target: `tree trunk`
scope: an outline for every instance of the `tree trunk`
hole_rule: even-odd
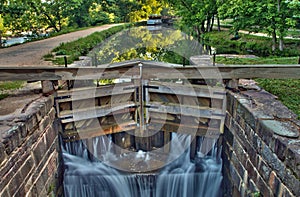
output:
[[[273,29],[272,36],[272,51],[275,51],[276,49],[276,44],[277,40],[276,35],[276,31],[277,30]]]
[[[205,33],[205,21],[203,21],[201,25],[201,33]]]
[[[283,35],[282,37],[283,33],[280,29],[279,42],[279,50],[282,51],[283,51],[284,46],[283,41]],[[278,14],[280,14],[281,10],[281,0],[278,0],[277,3]]]
[[[207,20],[206,32],[209,32],[211,21],[211,19],[208,15]]]
[[[222,31],[221,30],[220,24],[220,20],[218,14],[217,15],[217,20],[218,32]]]
[[[215,17],[215,15],[213,15],[212,18],[211,26],[209,31],[211,32],[213,29]]]
[[[282,51],[284,50],[284,45],[283,36],[280,36],[279,41],[279,50]]]

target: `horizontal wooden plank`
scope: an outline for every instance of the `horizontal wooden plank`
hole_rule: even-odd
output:
[[[118,114],[119,113],[129,113],[135,111],[136,104],[132,102],[128,102],[126,103],[121,103],[116,105],[96,106],[92,108],[79,109],[71,110],[67,110],[63,111],[58,114],[58,117],[62,119],[63,120],[61,120],[63,124],[67,123],[72,122],[83,120],[100,117],[106,116],[114,113]]]
[[[156,62],[142,61],[142,78],[145,79],[157,78],[162,79],[226,79],[253,78],[275,78],[280,79],[285,78],[300,79],[300,65],[246,65],[202,66],[193,65],[182,67],[184,66],[179,65]],[[126,62],[127,63],[120,63],[112,66],[102,67],[82,67],[78,68],[74,67],[70,68],[58,67],[0,67],[0,81],[15,80],[77,80],[100,79],[128,78],[135,79],[140,78],[140,68],[137,62],[130,63]]]
[[[71,98],[59,99],[59,103],[63,102],[67,102],[77,100],[92,98],[102,97],[114,95],[124,94],[128,93],[132,93],[136,90],[134,90],[135,86],[132,84],[124,83],[126,84],[117,84],[104,86],[96,87],[76,88],[69,90],[61,90],[57,92],[57,97],[67,97],[69,96]]]
[[[147,109],[151,112],[167,113],[174,114],[189,116],[204,118],[221,119],[225,118],[225,112],[222,112],[222,109],[215,109],[206,107],[194,106],[183,105],[170,103],[171,104],[167,104],[159,102],[151,102],[147,105],[151,108]]]
[[[226,92],[225,89],[214,87],[210,87],[201,85],[183,84],[185,85],[171,83],[167,82],[161,82],[151,81],[148,86],[152,86],[157,88],[149,88],[149,93],[158,93],[171,94],[188,96],[199,97],[209,98],[222,99],[226,96]]]
[[[166,122],[156,120],[152,122],[152,123],[148,125],[148,129],[156,131],[162,131],[172,133],[172,132],[179,133],[188,134],[196,136],[205,136],[211,138],[218,138],[222,132],[220,129],[216,128],[210,128],[202,126],[196,127],[198,128],[190,127],[189,125],[181,124]]]
[[[128,131],[135,130],[137,127],[134,121],[130,121],[125,123],[102,127],[92,128],[81,130],[80,129],[76,131],[66,131],[62,133],[63,139],[65,141],[73,141],[83,139],[89,139],[95,137],[112,134],[117,133],[125,132]]]

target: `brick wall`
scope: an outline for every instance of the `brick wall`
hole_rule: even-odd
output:
[[[300,196],[300,140],[299,136],[300,124],[296,117],[296,115],[292,113],[284,106],[272,95],[264,91],[247,91],[238,93],[228,92],[226,127],[224,134],[223,146],[224,148],[223,154],[225,179],[224,189],[228,196]]]
[[[0,196],[6,197],[11,196],[54,196],[55,191],[54,191],[57,174],[58,162],[58,136],[57,138],[58,127],[55,118],[55,111],[53,107],[53,97],[42,97],[30,104],[27,110],[18,117],[0,121],[1,128],[0,149],[0,176],[1,180],[0,185]]]

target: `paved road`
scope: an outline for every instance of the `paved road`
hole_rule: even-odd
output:
[[[43,61],[43,56],[49,53],[54,48],[63,42],[68,42],[76,40],[79,38],[84,37],[93,33],[97,31],[102,31],[107,29],[113,26],[116,26],[116,23],[111,25],[105,25],[88,29],[70,33],[47,39],[34,42],[31,42],[16,46],[13,46],[8,48],[4,48],[0,49],[0,66],[6,67],[13,66],[52,66],[51,62]]]

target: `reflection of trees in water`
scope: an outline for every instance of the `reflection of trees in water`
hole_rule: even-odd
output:
[[[185,34],[178,30],[163,28],[159,30],[151,31],[148,30],[147,27],[140,27],[138,28],[132,28],[119,33],[112,37],[96,49],[91,52],[91,55],[96,55],[98,64],[103,64],[107,63],[138,59],[158,61],[182,64],[188,64],[188,60],[191,56],[196,55],[202,54],[202,48],[204,47],[191,37]]]

